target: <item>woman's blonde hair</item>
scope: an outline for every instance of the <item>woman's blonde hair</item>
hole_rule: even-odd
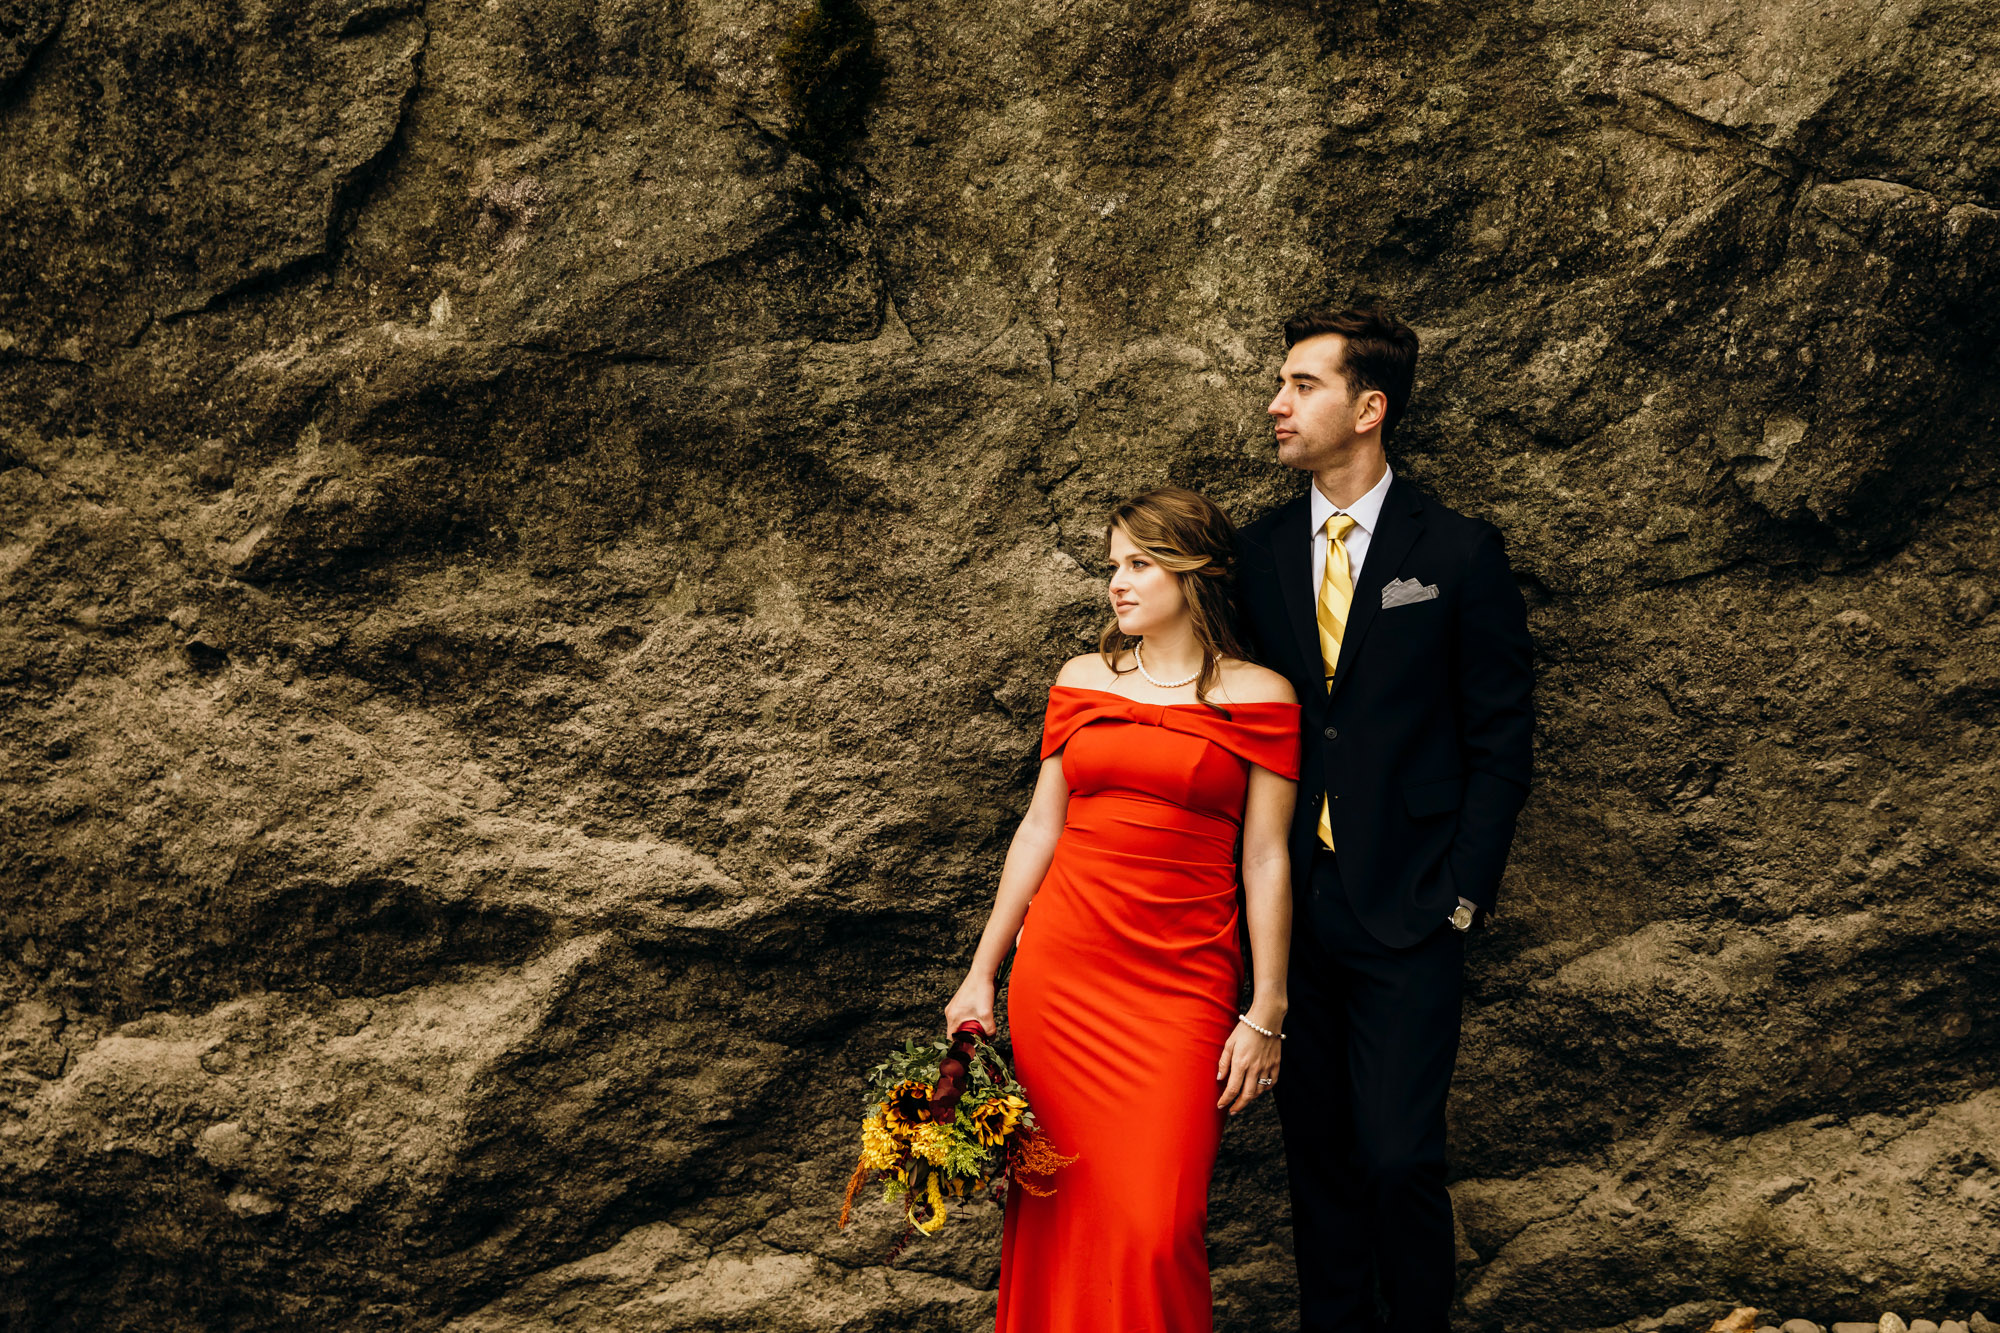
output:
[[[1196,680],[1197,701],[1208,704],[1207,692],[1218,682],[1223,659],[1246,657],[1236,633],[1234,612],[1235,530],[1227,515],[1207,497],[1182,488],[1160,488],[1130,498],[1112,510],[1105,532],[1107,551],[1113,530],[1123,530],[1130,541],[1161,567],[1176,576],[1189,608],[1194,636],[1202,649],[1202,664]],[[1097,647],[1114,675],[1134,669],[1118,667],[1119,657],[1142,641],[1120,632],[1115,618],[1104,628]]]

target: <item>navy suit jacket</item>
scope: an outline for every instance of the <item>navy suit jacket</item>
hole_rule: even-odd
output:
[[[1524,602],[1507,563],[1501,534],[1491,524],[1459,514],[1397,476],[1391,484],[1361,569],[1330,694],[1319,653],[1311,575],[1310,502],[1306,494],[1241,530],[1238,590],[1241,627],[1253,656],[1290,680],[1302,704],[1302,772],[1290,843],[1295,890],[1302,894],[1309,876],[1322,792],[1330,796],[1330,821],[1346,891],[1358,918],[1381,943],[1400,948],[1417,943],[1443,924],[1461,896],[1491,911],[1531,776],[1532,652]],[[1383,588],[1397,578],[1436,587],[1437,596],[1383,609]]]

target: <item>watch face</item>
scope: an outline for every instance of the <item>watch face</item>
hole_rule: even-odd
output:
[[[1461,904],[1452,913],[1451,922],[1457,929],[1464,930],[1469,929],[1472,923],[1473,915],[1472,909]]]

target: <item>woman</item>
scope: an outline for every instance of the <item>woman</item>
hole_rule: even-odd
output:
[[[1204,1232],[1209,1181],[1223,1123],[1273,1087],[1278,1076],[1291,916],[1286,841],[1298,771],[1298,705],[1284,677],[1243,660],[1228,610],[1234,534],[1226,515],[1200,494],[1164,488],[1119,505],[1108,524],[1109,596],[1115,618],[1094,653],[1066,663],[1048,699],[1037,788],[1005,861],[994,906],[967,976],[945,1011],[948,1031],[971,1019],[994,1031],[995,978],[1010,942],[1019,942],[1008,994],[1016,1071],[1054,1148],[1077,1159],[1051,1178],[1052,1194],[1012,1193],[1004,1225],[998,1320],[999,1333],[1201,1333],[1213,1326]],[[1238,880],[1243,885],[1255,971],[1252,1003],[1239,1011]]]

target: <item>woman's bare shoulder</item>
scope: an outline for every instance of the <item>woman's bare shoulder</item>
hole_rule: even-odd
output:
[[[1054,683],[1059,686],[1100,689],[1116,679],[1100,654],[1093,652],[1074,656],[1063,665]]]
[[[1264,702],[1297,703],[1296,695],[1289,681],[1279,673],[1248,661],[1232,660],[1222,664],[1223,681],[1230,701],[1240,703],[1259,703]]]

